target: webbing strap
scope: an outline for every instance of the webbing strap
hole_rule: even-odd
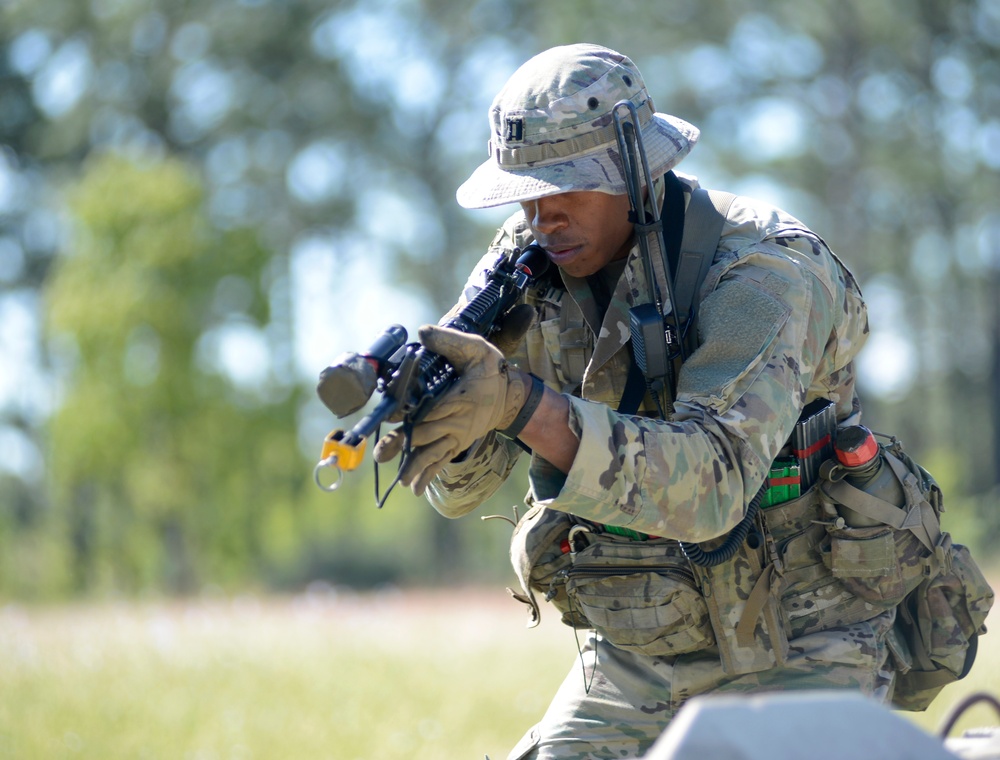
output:
[[[916,690],[938,689],[949,684],[956,680],[955,674],[946,668],[942,668],[924,671],[911,670],[903,675],[910,687]],[[931,668],[936,667],[931,662]]]
[[[633,359],[630,364],[625,387],[617,410],[619,414],[633,415],[638,411],[647,389],[647,384],[641,370]]]
[[[907,524],[906,527],[913,531],[921,541],[933,553],[941,540],[941,534],[940,519],[931,505],[921,492],[915,475],[907,469],[899,459],[887,453],[884,458],[903,487],[907,502],[919,505],[920,509],[919,513],[921,522],[919,528]]]
[[[770,562],[763,570],[757,580],[746,602],[740,619],[735,629],[737,644],[742,647],[749,647],[754,645],[756,624],[771,593],[772,586],[771,579],[776,566]]]
[[[871,495],[841,479],[840,481],[820,481],[821,490],[833,501],[841,504],[862,515],[898,530],[906,529],[908,523],[912,524],[909,511],[900,506]]]
[[[834,481],[821,481],[821,490],[834,501],[867,517],[898,530],[910,530],[930,553],[934,554],[941,535],[940,525],[932,507],[920,492],[913,475],[891,454],[885,453],[885,460],[902,486],[906,496],[906,507],[887,502],[851,485],[844,480]]]
[[[685,216],[683,237],[674,280],[675,313],[687,317],[708,271],[713,262],[724,223],[736,196],[730,193],[699,188],[693,191]]]

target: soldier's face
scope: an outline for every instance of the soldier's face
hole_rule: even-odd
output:
[[[597,272],[611,261],[625,257],[631,246],[633,224],[628,220],[629,204],[627,195],[613,195],[592,191],[580,191],[563,193],[520,203],[537,243],[545,249],[551,261],[572,277],[586,277]]]

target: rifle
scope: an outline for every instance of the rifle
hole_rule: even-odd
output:
[[[384,422],[402,420],[405,429],[419,422],[458,378],[458,373],[446,359],[415,342],[407,343],[407,332],[401,325],[392,325],[380,335],[365,353],[346,353],[321,372],[317,392],[324,404],[339,418],[357,411],[376,393],[381,397],[375,407],[349,430],[335,429],[324,440],[319,461],[314,470],[314,480],[321,489],[332,492],[340,486],[344,471],[354,471],[362,462],[367,440]],[[489,339],[499,331],[505,316],[527,290],[540,284],[551,264],[544,250],[535,243],[502,255],[486,273],[486,285],[465,307],[445,322],[444,326]],[[337,470],[337,479],[330,485],[323,484],[319,475],[327,468]],[[387,494],[378,500],[381,507]]]

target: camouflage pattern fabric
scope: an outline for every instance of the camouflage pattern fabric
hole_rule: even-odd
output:
[[[731,208],[715,260],[699,294],[699,346],[681,369],[676,398],[663,400],[669,419],[657,419],[653,398],[647,394],[635,416],[616,414],[631,360],[628,348],[630,306],[647,301],[649,288],[637,248],[632,249],[603,320],[587,282],[563,275],[563,286],[525,296],[538,314],[512,361],[570,398],[570,427],[580,439],[580,451],[567,475],[536,455],[530,460],[527,504],[601,525],[615,525],[671,540],[710,542],[736,526],[806,404],[819,397],[833,400],[841,425],[860,421],[852,363],[868,334],[866,310],[855,279],[817,235],[778,209],[739,197]],[[895,613],[855,599],[829,572],[810,543],[811,558],[790,587],[776,569],[777,552],[742,550],[733,560],[715,568],[695,570],[694,588],[706,605],[690,604],[697,642],[680,637],[673,652],[647,648],[641,639],[618,648],[599,636],[596,650],[585,651],[582,665],[593,681],[588,694],[579,666],[574,668],[535,732],[539,739],[533,751],[530,732],[511,758],[633,757],[651,745],[685,698],[710,691],[844,686],[887,698],[893,679],[886,662],[887,636]],[[492,495],[512,470],[521,449],[492,432],[472,447],[463,461],[450,463],[429,486],[427,496],[438,511],[451,518],[466,514]],[[481,271],[503,253],[532,241],[521,213],[509,218],[468,282],[463,303],[482,285]],[[607,597],[610,611],[588,613],[607,622],[612,636],[625,641],[613,591],[598,584],[567,586],[572,593]],[[628,616],[675,631],[667,609],[629,609]],[[829,604],[832,614],[818,616],[782,596],[788,588],[813,595],[806,602]],[[764,605],[750,604],[759,583],[764,585]],[[698,181],[680,174],[688,198]],[[683,589],[671,585],[668,593],[687,599]],[[519,576],[529,584],[530,568],[519,567]],[[545,556],[559,559],[557,546]],[[559,601],[566,589],[552,589]]]
[[[861,418],[852,362],[868,335],[866,312],[856,280],[817,236],[781,210],[737,199],[725,227],[716,260],[702,288],[700,346],[683,366],[669,421],[640,416],[628,417],[614,413],[623,392],[630,362],[628,309],[648,292],[637,247],[633,249],[603,322],[598,324],[597,306],[586,282],[564,275],[565,290],[531,296],[539,316],[512,362],[543,379],[553,389],[571,395],[570,424],[582,443],[575,465],[565,477],[535,456],[529,469],[530,501],[599,522],[687,541],[703,541],[727,532],[742,518],[743,507],[755,494],[806,403],[821,397],[834,401],[840,424],[855,424]],[[515,444],[490,434],[462,462],[449,465],[429,489],[429,501],[443,514],[454,517],[472,510],[494,493],[513,466],[520,450]],[[501,252],[531,242],[522,213],[507,221],[468,283],[463,302],[476,292],[483,271]],[[654,407],[647,396],[639,414],[652,414]],[[690,191],[697,181],[680,175]],[[751,324],[760,315],[765,324]]]
[[[893,674],[887,665],[888,655],[885,639],[894,619],[894,611],[885,612],[868,621],[812,634],[794,642],[785,666],[745,676],[727,676],[711,651],[673,657],[639,657],[616,648],[594,635],[590,636],[576,666],[572,668],[541,721],[529,730],[508,756],[508,760],[614,760],[643,757],[686,700],[699,694],[728,692],[749,694],[769,691],[847,688],[886,702],[891,694]]]
[[[626,99],[634,105],[652,178],[658,177],[680,162],[695,146],[700,132],[696,127],[672,115],[656,112],[639,70],[627,56],[599,45],[579,44],[552,48],[535,56],[516,71],[494,99],[489,111],[491,135],[488,158],[456,192],[458,203],[467,208],[485,208],[570,191],[596,191],[621,195],[627,191],[611,115],[616,103]]]

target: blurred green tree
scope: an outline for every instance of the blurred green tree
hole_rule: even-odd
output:
[[[305,487],[293,420],[301,390],[270,363],[267,343],[288,338],[269,333],[270,256],[250,231],[213,229],[206,221],[198,176],[177,160],[135,163],[112,155],[89,159],[70,200],[75,245],[57,263],[46,287],[47,330],[72,365],[51,423],[50,481],[55,505],[70,532],[72,590],[192,591],[209,579],[224,585],[248,582],[261,563],[265,544],[260,532],[271,509],[293,509],[297,494]]]
[[[148,395],[149,408],[176,399],[155,396],[169,352],[178,376],[190,370],[192,387],[256,420],[258,438],[283,440],[307,481],[310,457],[330,419],[308,389],[314,374],[354,336],[363,342],[396,317],[387,305],[365,311],[373,279],[416,297],[430,316],[447,309],[504,211],[467,214],[454,204],[453,191],[483,155],[487,103],[508,75],[529,55],[552,44],[589,40],[627,51],[643,69],[656,105],[702,127],[702,142],[683,167],[713,186],[766,197],[802,217],[851,263],[872,303],[873,335],[863,370],[868,421],[901,436],[956,495],[976,505],[984,537],[1000,535],[1000,519],[992,507],[1000,486],[1000,252],[996,204],[1000,150],[1000,4],[993,0],[952,3],[848,0],[729,0],[626,5],[576,1],[432,0],[211,0],[198,4],[129,0],[10,0],[0,6],[0,308],[40,316],[40,292],[57,252],[89,250],[88,227],[62,227],[58,192],[87,166],[86,188],[98,170],[86,158],[112,150],[146,165],[179,156],[191,170],[190,212],[205,238],[246,250],[268,284],[266,295],[253,283],[258,312],[226,322],[204,309],[191,311],[187,345],[145,317],[95,346],[122,375],[114,389]],[[190,500],[160,495],[132,504],[131,494],[172,479],[171,463],[191,446],[174,440],[163,461],[130,468],[149,455],[109,419],[109,449],[96,445],[91,480],[53,490],[52,515],[73,515],[75,545],[84,548],[111,500],[126,503],[159,555],[142,572],[183,589],[195,578],[269,576],[233,546],[265,546],[257,556],[282,556],[281,581],[323,571],[325,553],[349,549],[318,527],[345,528],[348,518],[326,498],[274,474],[269,511],[233,511],[248,523],[233,534],[198,526],[198,505],[232,497],[248,483],[263,500],[263,480],[225,486],[228,470],[211,468],[178,487]],[[84,383],[40,348],[15,353],[0,333],[0,347],[19,369],[0,389],[0,443],[22,452],[0,466],[0,547],[22,545],[29,533],[50,548],[63,544],[55,523],[46,523],[40,471],[59,479],[63,459],[32,467],[32,442],[54,408],[45,391],[54,376],[97,398],[100,372]],[[434,550],[405,561],[434,563],[421,578],[455,580],[481,557],[477,524],[444,522],[421,505],[418,518],[366,514],[352,525],[353,549],[370,542],[386,558],[381,542],[396,518]],[[206,276],[213,296],[191,291],[190,304],[236,298],[253,279],[228,257]],[[97,406],[75,402],[67,391],[50,424],[55,442]],[[286,398],[276,401],[233,367],[269,366]],[[79,585],[104,583],[96,564],[75,574]],[[162,358],[154,381],[134,368],[154,354]],[[496,499],[502,510],[521,495],[518,482]],[[195,420],[205,396],[194,394],[181,405]],[[53,313],[57,349],[71,329]],[[130,477],[106,490],[113,462]],[[245,358],[216,362],[221,348]],[[13,394],[12,382],[36,391]]]

